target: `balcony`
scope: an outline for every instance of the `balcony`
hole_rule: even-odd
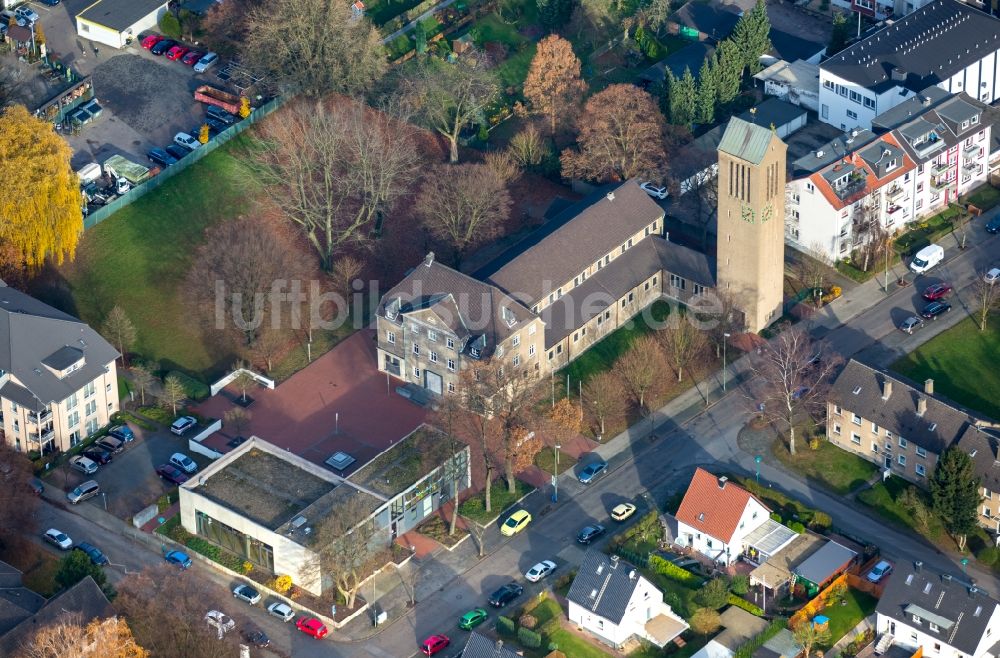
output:
[[[33,433],[28,434],[28,439],[32,442],[43,445],[54,437],[54,429],[51,427],[43,429],[41,433],[37,434]]]
[[[931,168],[931,173],[936,176],[945,173],[951,166],[947,163],[939,163],[935,162]]]
[[[845,200],[852,196],[864,191],[866,187],[866,180],[864,176],[860,175],[851,175],[847,182],[834,188],[834,191],[841,200]]]
[[[27,418],[28,422],[34,425],[40,425],[46,423],[52,419],[52,413],[50,409],[40,414],[27,414]]]
[[[930,187],[935,190],[940,191],[948,188],[952,183],[942,176],[937,177],[931,178]]]
[[[899,198],[904,194],[904,190],[901,186],[897,185],[893,185],[886,193],[886,199],[889,201],[893,201]]]
[[[894,219],[896,219],[907,214],[908,214],[906,210],[903,206],[891,204],[886,208],[886,214]]]

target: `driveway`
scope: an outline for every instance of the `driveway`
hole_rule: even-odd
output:
[[[87,476],[64,465],[45,478],[47,485],[69,492],[82,481],[93,479],[100,483],[102,494],[80,504],[85,505],[95,505],[130,523],[133,515],[154,502],[173,486],[157,476],[155,466],[165,463],[174,452],[183,452],[196,461],[201,470],[212,460],[189,451],[187,438],[178,437],[165,430],[150,432],[131,426],[137,437],[122,453],[115,455],[111,463],[100,467],[95,475]]]

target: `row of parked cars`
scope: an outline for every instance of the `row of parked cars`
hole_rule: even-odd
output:
[[[203,145],[195,136],[200,132],[200,125],[189,132],[178,132],[174,138],[174,143],[162,148],[153,148],[146,153],[150,161],[164,168],[175,164]],[[208,125],[210,137],[219,134],[237,122],[239,118],[221,108],[210,105],[206,107],[206,116],[203,125]]]
[[[151,34],[144,37],[140,42],[142,48],[150,51],[152,55],[163,56],[172,61],[179,61],[183,64],[192,67],[196,73],[202,73],[218,63],[220,57],[215,53],[192,49],[176,41],[157,34]]]
[[[63,551],[75,550],[83,553],[88,556],[92,563],[97,566],[105,566],[109,564],[109,560],[100,549],[90,543],[84,542],[75,543],[70,537],[58,529],[50,528],[43,535],[44,540]]]

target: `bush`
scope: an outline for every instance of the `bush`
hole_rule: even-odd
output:
[[[790,523],[788,527],[793,531],[797,533],[797,534],[801,534],[805,532],[805,526],[800,522],[797,521]]]
[[[541,635],[527,628],[522,627],[518,629],[517,637],[520,643],[527,648],[540,648],[542,640]]]
[[[498,616],[496,623],[496,629],[499,634],[504,635],[511,636],[515,634],[516,628],[515,622],[510,618],[503,616]]]
[[[284,594],[290,590],[293,584],[292,576],[288,575],[282,575],[275,578],[272,584],[272,588],[279,593]]]
[[[832,525],[832,519],[826,512],[817,511],[814,514],[810,524],[813,529],[823,532],[827,531]]]
[[[210,395],[210,389],[208,385],[184,373],[177,371],[170,371],[166,377],[173,376],[180,381],[188,398],[197,401],[207,399]]]
[[[744,610],[756,616],[761,617],[764,615],[764,610],[752,603],[732,593],[728,598],[728,603]]]
[[[172,39],[181,39],[181,26],[179,20],[172,12],[168,11],[159,19],[159,28],[161,33],[165,36]]]
[[[649,568],[655,572],[670,579],[692,587],[699,587],[703,584],[704,580],[695,574],[680,567],[656,555],[652,555],[649,559]]]
[[[780,523],[782,522],[782,518],[780,514],[776,512],[772,512],[770,515],[771,520]]]
[[[716,610],[722,607],[727,603],[729,596],[729,584],[727,579],[723,577],[718,577],[712,579],[700,589],[696,595],[696,601],[705,607]]]
[[[744,574],[737,574],[731,579],[730,586],[730,591],[739,596],[747,594],[750,589],[749,577]]]
[[[982,549],[976,556],[979,561],[988,566],[996,566],[1000,560],[1000,550],[996,547],[991,546]]]
[[[518,622],[521,627],[531,630],[537,627],[538,622],[537,618],[532,615],[528,614],[522,614],[519,619]]]

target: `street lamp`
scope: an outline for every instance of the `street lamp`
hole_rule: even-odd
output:
[[[756,455],[754,458],[756,468],[756,472],[755,477],[756,477],[756,481],[759,485],[760,466],[762,459],[762,455]]]
[[[723,350],[723,391],[726,392],[727,386],[727,339],[731,337],[729,333],[724,333]]]
[[[967,575],[967,566],[969,563],[969,559],[967,558],[962,558],[960,562],[962,566],[963,570],[963,573]]]
[[[553,504],[558,502],[558,468],[559,452],[561,445],[557,442],[554,446],[554,473],[552,477],[553,491],[552,500]]]

